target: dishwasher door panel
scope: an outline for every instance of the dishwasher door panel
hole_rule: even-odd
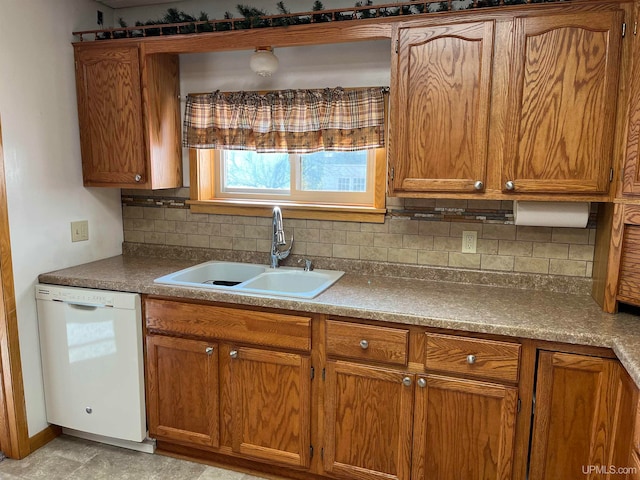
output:
[[[117,295],[136,295],[136,309],[124,309],[112,307],[79,305],[58,301],[37,300],[47,419],[50,423],[85,432],[139,442],[145,439],[146,431],[142,345],[142,323],[139,295],[117,293]]]

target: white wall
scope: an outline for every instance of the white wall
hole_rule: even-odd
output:
[[[0,115],[2,127],[13,262],[21,352],[29,435],[34,435],[47,426],[44,405],[34,292],[33,288],[40,273],[119,254],[123,237],[121,213],[120,189],[84,189],[82,182],[72,41],[71,31],[95,28],[97,3],[91,0],[3,0],[0,18]],[[89,220],[90,241],[70,243],[70,221],[81,219]],[[109,10],[100,4],[101,11]]]

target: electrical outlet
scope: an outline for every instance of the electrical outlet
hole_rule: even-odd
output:
[[[89,238],[88,221],[86,220],[71,222],[71,238],[72,242],[87,241]]]
[[[462,253],[476,253],[477,243],[477,231],[462,231]]]

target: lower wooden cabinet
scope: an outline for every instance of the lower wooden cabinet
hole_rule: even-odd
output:
[[[309,355],[263,350],[246,347],[241,347],[230,351],[230,381],[232,413],[232,430],[231,434],[233,451],[245,456],[288,465],[308,467],[310,462],[311,434],[311,415],[310,411],[311,393],[311,368]]]
[[[530,480],[547,480],[587,478],[592,479],[626,478],[622,476],[609,475],[603,467],[610,466],[615,453],[614,449],[618,430],[628,424],[627,429],[631,428],[630,408],[622,408],[624,391],[621,385],[621,366],[616,360],[573,354],[543,351],[539,354],[534,422],[529,476]]]
[[[445,480],[463,479],[468,480],[499,480],[511,478],[512,470],[518,395],[517,388],[472,380],[451,378],[433,375],[418,376],[416,393],[412,479],[428,480],[432,479]]]
[[[146,338],[147,355],[146,376],[149,432],[152,437],[170,440],[186,444],[211,447],[219,446],[218,344],[211,342],[151,335]]]
[[[529,458],[528,480],[588,479],[617,480],[635,473],[613,474],[610,468],[632,466],[640,453],[640,412],[634,444],[633,429],[638,391],[617,359],[541,350],[531,343],[429,332],[418,326],[374,325],[351,319],[336,319],[201,303],[149,298],[145,300],[148,423],[151,436],[159,440],[159,447],[175,453],[255,468],[260,464],[268,473],[300,479],[327,478],[354,480],[525,480],[525,461]],[[520,400],[534,397],[533,417],[529,403],[520,410]]]
[[[408,480],[410,476],[410,460],[412,436],[414,392],[414,376],[401,371],[340,361],[328,361],[326,369],[325,396],[325,429],[323,462],[325,471],[340,478],[394,480]]]

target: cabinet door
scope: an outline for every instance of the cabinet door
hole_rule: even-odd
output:
[[[484,187],[487,156],[489,101],[491,77],[494,22],[489,21],[439,26],[400,28],[398,36],[398,57],[394,91],[396,91],[392,146],[393,190],[405,192],[469,192],[482,191]]]
[[[529,479],[534,480],[551,480],[577,478],[602,479],[609,478],[600,470],[589,470],[589,467],[609,466],[614,442],[613,434],[619,394],[619,366],[615,360],[561,353],[540,352],[538,364],[534,425],[531,449],[531,463]]]
[[[631,48],[632,54],[632,67],[630,87],[629,110],[627,137],[627,141],[624,165],[623,186],[622,190],[624,194],[640,195],[640,80],[640,36],[634,35],[631,40],[633,43]],[[637,19],[640,15],[640,4],[636,3],[634,15]]]
[[[151,335],[146,338],[147,354],[147,395],[149,426],[151,436],[189,444],[212,447],[217,447],[219,443],[218,345],[214,343]]]
[[[595,194],[608,192],[613,153],[622,19],[622,11],[609,11],[547,16],[522,17],[514,19],[514,55],[509,96],[508,135],[506,140],[502,180],[503,190],[525,193],[531,192]]]
[[[234,452],[256,458],[289,465],[308,467],[310,462],[310,393],[311,371],[310,358],[305,355],[241,347],[231,351],[230,371],[232,403],[232,447]]]
[[[110,47],[105,49],[89,48],[76,50],[76,77],[84,186],[93,186],[114,184],[114,186],[130,184],[145,183],[146,176],[139,55],[137,47]]]
[[[338,477],[358,479],[408,480],[410,476],[410,464],[413,400],[413,375],[382,368],[365,366],[347,362],[333,361],[327,363],[326,380],[325,417],[324,470]]]
[[[470,380],[427,375],[419,377],[416,392],[416,407],[414,432],[413,479],[462,480],[506,480],[511,479],[517,408],[517,388]]]

